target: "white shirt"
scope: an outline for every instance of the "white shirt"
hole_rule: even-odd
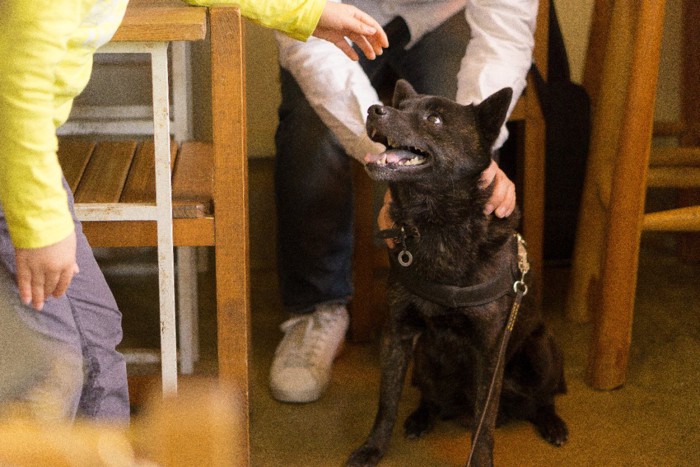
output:
[[[404,17],[411,34],[410,48],[423,36],[463,9],[472,34],[457,76],[457,95],[453,97],[461,104],[478,103],[493,93],[505,87],[512,87],[513,95],[509,115],[525,87],[527,73],[531,65],[538,0],[346,0],[372,16],[381,24],[386,24],[396,16]],[[383,146],[371,141],[365,133],[366,112],[369,106],[379,102],[377,94],[359,64],[350,60],[338,49],[328,42],[312,37],[306,42],[299,42],[278,33],[280,64],[294,76],[308,100],[322,120],[334,133],[348,154],[361,161],[367,152],[376,153],[383,151]],[[499,148],[509,136],[504,125],[494,147]]]

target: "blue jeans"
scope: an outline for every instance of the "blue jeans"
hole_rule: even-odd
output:
[[[282,102],[279,111],[279,123],[276,135],[275,184],[278,230],[277,247],[278,273],[283,303],[290,311],[298,313],[311,312],[317,304],[328,302],[347,302],[352,296],[353,206],[351,167],[352,160],[343,150],[332,133],[322,122],[310,105],[291,74],[282,68],[281,77]],[[398,78],[407,79],[419,93],[441,95],[452,99],[456,96],[457,76],[470,34],[463,11],[424,37],[407,51],[400,45],[408,43],[408,31],[402,19],[392,21],[387,29],[392,46],[374,61],[364,59],[360,62],[375,88],[390,85]]]

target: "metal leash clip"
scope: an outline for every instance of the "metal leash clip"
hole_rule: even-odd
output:
[[[518,268],[521,273],[520,279],[514,282],[513,289],[516,294],[520,292],[523,296],[527,294],[528,288],[525,282],[525,277],[530,269],[530,265],[527,256],[526,242],[520,233],[516,233],[518,256]]]
[[[407,237],[404,226],[401,226],[399,244],[400,242],[402,246],[402,250],[398,253],[397,259],[400,265],[404,267],[407,267],[411,265],[413,261],[413,255],[408,250],[406,246],[406,237]]]

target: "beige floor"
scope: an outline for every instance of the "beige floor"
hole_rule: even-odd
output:
[[[545,314],[565,354],[569,393],[556,402],[570,429],[570,440],[563,448],[555,448],[542,441],[528,423],[516,423],[497,429],[495,459],[498,466],[700,466],[700,318],[699,264],[680,264],[673,255],[673,238],[667,235],[644,236],[631,360],[627,386],[614,392],[597,392],[584,385],[583,378],[590,327],[565,321],[561,312],[567,281],[567,267],[547,267],[545,273]],[[274,266],[274,242],[273,205],[269,162],[251,163],[251,225],[253,334],[251,426],[252,466],[341,466],[349,452],[361,442],[372,424],[377,400],[378,368],[376,343],[361,345],[349,343],[335,365],[331,386],[320,402],[304,405],[281,404],[272,399],[267,388],[267,373],[280,333],[277,326],[285,319],[278,297]],[[455,423],[443,422],[432,433],[417,441],[405,440],[398,426],[382,466],[464,466],[468,450],[468,431]],[[148,271],[136,275],[107,274],[125,316],[125,345],[157,346],[158,321],[152,310],[157,298],[156,276]],[[202,360],[196,372],[208,375],[215,366],[215,328],[211,295],[213,288],[210,272],[200,276]],[[415,407],[417,392],[407,385],[401,404],[400,422]],[[152,254],[143,250],[140,255],[147,258]]]

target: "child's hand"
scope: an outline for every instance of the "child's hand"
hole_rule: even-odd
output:
[[[360,58],[345,38],[349,38],[360,48],[367,58],[373,59],[382,54],[382,49],[388,47],[388,39],[382,27],[370,16],[354,6],[328,1],[321,16],[313,35],[331,42],[339,48],[351,59],[356,61]]]
[[[502,218],[509,216],[514,211],[516,204],[516,200],[515,185],[498,166],[495,161],[491,161],[490,165],[482,174],[480,182],[483,188],[493,184],[494,186],[492,194],[485,208],[485,214],[490,214],[493,212],[497,217]]]
[[[17,278],[21,301],[25,304],[31,304],[36,310],[42,311],[45,299],[49,296],[59,297],[65,293],[73,277],[79,270],[76,260],[76,240],[75,231],[63,240],[55,244],[46,247],[33,249],[16,249],[16,262]]]

